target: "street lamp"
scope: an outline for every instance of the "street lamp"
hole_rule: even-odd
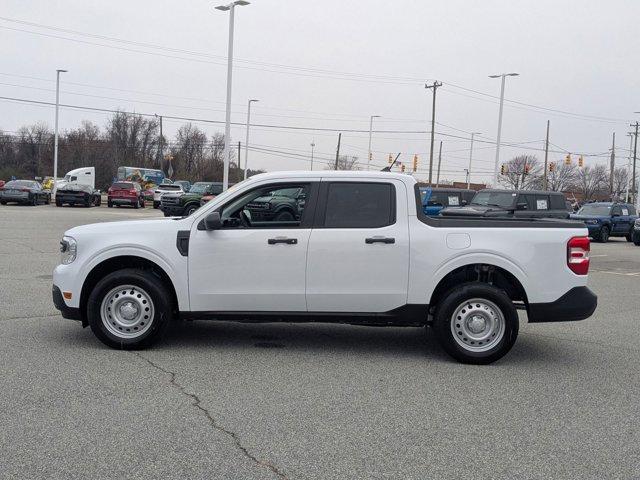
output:
[[[470,180],[472,161],[473,148],[474,138],[475,135],[479,135],[482,133],[478,132],[472,132],[471,135],[470,153],[469,160],[469,165],[467,171],[467,189],[470,189]]]
[[[505,81],[506,76],[518,76],[518,73],[504,73],[496,75],[490,75],[489,78],[501,78],[501,86],[500,103],[499,112],[498,127],[496,145],[496,153],[494,166],[493,179],[493,187],[495,187],[497,183],[498,168],[499,160],[499,156],[502,124],[503,108],[504,99]]]
[[[54,144],[54,170],[53,174],[54,180],[54,194],[55,192],[57,176],[58,152],[58,136],[59,102],[59,89],[60,73],[66,73],[68,70],[60,69],[56,69],[56,102],[55,111]]]
[[[313,170],[314,150],[315,146],[315,142],[313,139],[310,145],[311,147],[311,157],[310,168],[312,172]]]
[[[251,103],[260,101],[256,99],[250,99],[248,102],[247,120],[246,127],[245,153],[245,159],[244,178],[246,181],[247,175],[248,156],[249,134]]]
[[[369,138],[368,147],[368,155],[367,170],[370,170],[370,166],[372,154],[371,146],[372,140],[372,123],[374,118],[380,118],[380,115],[371,115],[370,118]]]
[[[223,189],[224,192],[228,189],[229,177],[229,171],[231,148],[230,149],[231,105],[232,75],[233,53],[234,12],[236,6],[244,6],[251,3],[245,0],[236,0],[230,4],[217,6],[214,9],[230,12],[229,23],[229,32],[227,64],[227,85],[226,108],[224,147]]]

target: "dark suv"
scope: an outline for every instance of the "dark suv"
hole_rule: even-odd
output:
[[[567,219],[571,213],[564,196],[561,192],[526,190],[508,190],[486,189],[476,193],[468,206],[457,208],[446,208],[441,211],[442,216],[468,216],[501,217],[514,216],[520,218],[560,218]]]
[[[163,212],[165,216],[186,216],[190,215],[200,207],[202,198],[209,195],[217,195],[222,193],[222,183],[218,182],[195,182],[187,193],[165,193],[161,198],[160,208]]]
[[[637,213],[635,208],[632,204],[608,202],[596,202],[586,204],[577,212],[571,216],[572,219],[583,220],[589,231],[589,236],[598,241],[603,242],[607,242],[610,236],[625,237],[630,243],[633,239],[633,228],[635,220],[638,219]]]
[[[303,187],[295,187],[293,188],[285,188],[272,191],[268,195],[259,197],[247,204],[246,208],[249,212],[251,221],[273,221],[277,222],[298,221],[305,204],[306,195]]]
[[[437,216],[443,208],[451,207],[454,208],[465,206],[471,201],[475,194],[475,191],[471,190],[451,188],[434,187],[419,185],[420,197],[422,201],[423,212],[429,216]]]

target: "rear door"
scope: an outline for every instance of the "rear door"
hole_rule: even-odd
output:
[[[406,304],[408,281],[409,255],[409,242],[406,187],[401,181],[391,179],[374,182],[365,182],[347,178],[322,181],[314,225],[309,241],[306,278],[306,297],[308,312],[386,312]]]

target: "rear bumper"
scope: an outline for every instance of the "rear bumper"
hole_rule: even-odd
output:
[[[70,307],[65,304],[60,288],[53,284],[52,293],[53,301],[55,308],[59,310],[64,318],[74,320],[83,320],[79,308]]]
[[[56,201],[64,203],[79,203],[86,202],[90,197],[86,194],[67,194],[58,192],[56,195]]]
[[[12,194],[5,193],[1,195],[0,196],[0,200],[10,202],[24,202],[29,201],[30,197],[30,194],[26,192],[22,193],[10,193]]]
[[[117,197],[109,197],[107,200],[113,204],[120,205],[134,205],[138,202],[137,198]]]
[[[529,304],[528,311],[528,319],[529,323],[549,322],[572,321],[582,320],[591,316],[594,312],[597,306],[597,296],[586,286],[574,287],[554,302]]]

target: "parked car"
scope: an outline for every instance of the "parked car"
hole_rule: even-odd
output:
[[[11,202],[28,205],[49,204],[51,200],[51,193],[42,189],[41,184],[33,180],[12,180],[7,182],[0,189],[0,204],[5,205]]]
[[[633,242],[636,246],[640,246],[640,218],[635,220],[633,228],[632,236],[632,240]]]
[[[186,216],[190,215],[200,207],[203,197],[209,195],[215,196],[222,193],[222,182],[195,182],[192,186],[189,192],[184,194],[170,193],[163,195],[161,205],[161,209],[165,216]]]
[[[96,206],[101,206],[101,192],[93,188],[91,185],[78,183],[68,183],[56,190],[55,203],[57,207],[62,207],[65,203],[71,206],[80,205],[87,207]]]
[[[119,349],[147,348],[159,340],[173,319],[204,319],[248,321],[317,321],[366,325],[417,326],[431,325],[439,342],[450,355],[462,362],[482,364],[493,362],[507,353],[516,341],[519,325],[517,309],[525,310],[529,322],[572,321],[589,317],[596,308],[597,298],[587,287],[590,245],[585,226],[578,222],[546,219],[429,217],[419,210],[420,194],[413,177],[391,172],[277,172],[257,175],[213,200],[187,218],[101,223],[76,227],[65,232],[61,244],[61,264],[53,271],[53,303],[65,318],[80,320],[106,345]],[[282,222],[276,217],[255,223],[248,213],[256,199],[274,198],[283,189],[302,191],[305,197],[298,220]]]
[[[472,200],[476,192],[472,190],[437,187],[432,187],[428,186],[419,186],[423,208],[423,212],[427,215],[433,216],[438,215],[443,208],[451,207],[454,208],[465,206]]]
[[[185,193],[185,192],[181,184],[177,183],[164,183],[159,185],[154,189],[153,204],[153,208],[157,210],[160,206],[162,196],[166,193],[176,193],[181,194]]]
[[[448,216],[474,216],[497,217],[538,218],[557,218],[568,219],[571,212],[568,208],[564,195],[560,192],[525,190],[521,191],[489,189],[485,189],[476,193],[468,206],[457,208],[446,208],[441,211],[441,215]]]
[[[221,194],[223,190],[223,186],[222,182],[214,182],[212,187],[210,188],[208,192],[203,195],[200,201],[201,206],[213,199],[217,197],[217,195]],[[236,184],[229,184],[229,187],[231,187]]]
[[[586,203],[577,213],[571,215],[572,219],[584,221],[589,231],[589,236],[595,240],[605,243],[611,237],[625,237],[630,243],[632,239],[634,223],[638,218],[635,206],[627,203],[603,202]]]
[[[191,187],[191,182],[184,180],[177,180],[172,183],[177,184],[178,184],[182,186],[184,193],[189,192],[189,191]]]
[[[113,183],[108,190],[107,205],[110,208],[114,206],[129,205],[137,209],[141,207],[145,208],[145,202],[141,186],[138,182],[128,181],[118,181]]]
[[[266,195],[255,199],[246,205],[245,211],[252,223],[257,225],[260,222],[295,222],[299,221],[305,206],[306,200],[306,192],[304,188],[300,187],[294,187],[292,188],[284,188],[271,191]]]

